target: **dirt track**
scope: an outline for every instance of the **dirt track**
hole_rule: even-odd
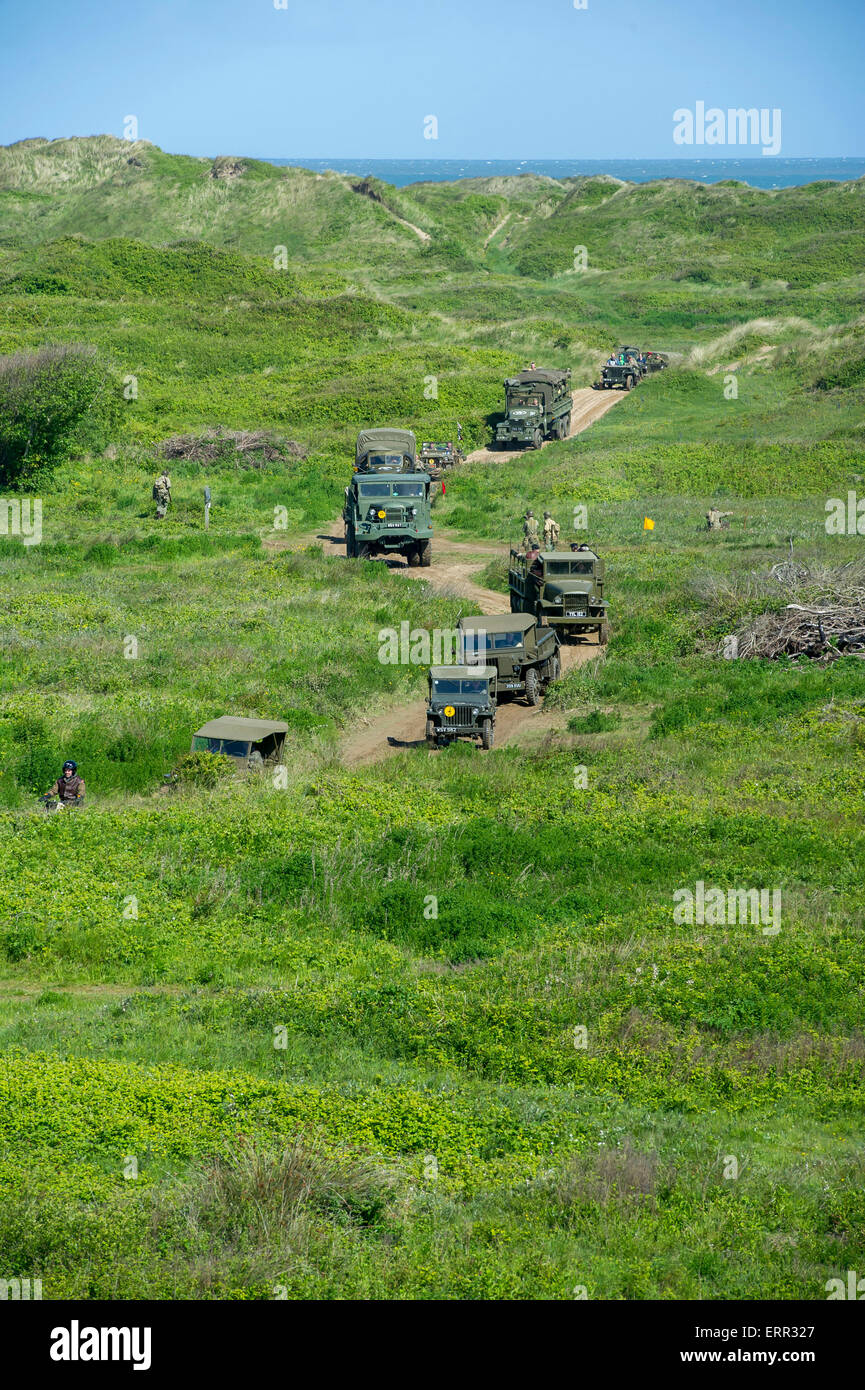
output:
[[[504,547],[453,540],[436,527],[433,543],[433,560],[430,568],[410,568],[402,556],[365,563],[382,563],[405,578],[426,583],[438,594],[474,600],[485,613],[502,614],[510,611],[509,597],[476,584],[473,576],[494,558],[508,555]],[[394,707],[372,718],[346,737],[340,749],[345,766],[357,766],[387,758],[403,750],[427,745],[424,736],[426,701],[416,700],[407,705]],[[514,742],[530,742],[564,726],[568,716],[562,711],[546,712],[543,703],[530,708],[521,700],[503,703],[497,710],[495,726],[495,747]],[[572,392],[573,405],[569,438],[583,431],[622,398],[622,392],[596,392],[588,387]],[[314,534],[292,539],[292,547],[323,543],[326,554],[344,555],[344,530],[341,518]],[[601,650],[594,635],[585,642],[565,645],[560,650],[562,674],[598,656]],[[508,461],[515,457],[514,452],[494,452],[483,449],[472,452],[466,460]]]
[[[580,433],[601,417],[613,406],[622,400],[627,393],[613,390],[595,391],[590,387],[577,389],[572,392],[572,407],[570,428],[568,437],[571,438]],[[518,450],[495,450],[483,448],[474,451],[467,456],[466,462],[487,460],[494,462],[511,460],[517,456]]]

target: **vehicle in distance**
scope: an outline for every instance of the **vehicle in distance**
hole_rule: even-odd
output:
[[[284,762],[285,744],[288,727],[287,723],[230,716],[223,716],[208,722],[192,735],[191,752],[202,751],[221,754],[234,760],[239,769],[261,770],[265,765],[276,765]]]
[[[535,370],[526,371],[505,380],[505,417],[497,426],[494,441],[499,444],[521,444],[539,448],[547,438],[564,439],[570,432],[572,401],[570,385],[571,370]]]

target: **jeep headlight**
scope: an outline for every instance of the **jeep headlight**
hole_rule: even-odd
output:
[[[472,710],[472,716],[476,718],[480,711],[478,707],[473,707]]]

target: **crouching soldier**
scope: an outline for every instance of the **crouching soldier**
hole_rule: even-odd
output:
[[[67,809],[83,806],[85,791],[85,780],[78,775],[76,762],[68,759],[63,765],[62,773],[46,794],[47,798],[57,798],[61,806]]]
[[[544,514],[543,531],[544,547],[548,550],[556,550],[560,532],[559,524],[551,517],[550,512],[545,509]]]
[[[711,531],[715,531],[729,527],[729,518],[735,515],[730,511],[721,511],[714,507],[706,514],[707,530]]]
[[[156,515],[157,519],[164,519],[171,500],[171,480],[165,468],[154,484],[152,495],[157,504]]]

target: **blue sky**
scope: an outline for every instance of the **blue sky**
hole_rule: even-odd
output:
[[[177,154],[345,158],[601,158],[759,155],[759,149],[717,146],[703,150],[673,145],[673,110],[696,106],[781,108],[784,156],[864,155],[862,79],[865,55],[865,3],[857,0],[591,0],[580,10],[569,0],[286,0],[284,10],[267,0],[0,0],[0,144],[27,137],[124,133],[124,118],[136,115],[141,137]],[[424,139],[424,117],[437,117],[438,139]]]

